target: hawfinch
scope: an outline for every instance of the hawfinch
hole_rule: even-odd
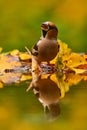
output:
[[[41,26],[42,34],[42,35],[40,39],[34,46],[31,52],[32,55],[35,61],[36,60],[38,64],[39,66],[41,62],[47,62],[49,64],[50,61],[55,58],[59,50],[59,46],[57,40],[58,30],[54,23],[50,22],[44,22],[44,24],[43,22]]]

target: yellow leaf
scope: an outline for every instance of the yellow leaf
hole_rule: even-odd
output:
[[[19,56],[21,60],[26,60],[31,59],[31,55],[30,55],[26,53],[21,53]]]
[[[80,54],[75,53],[71,53],[71,54],[67,56],[68,55],[64,55],[62,59],[62,61],[65,67],[66,65],[68,68],[72,68],[71,69],[83,64],[87,64],[87,62],[83,57],[83,56],[78,55]]]
[[[0,88],[3,88],[4,86],[2,82],[0,82]]]
[[[68,45],[60,40],[58,40],[58,43],[60,47],[59,46],[59,51],[55,59],[56,59],[55,62],[56,66],[60,69],[64,68],[65,66],[65,64],[63,62],[63,57],[66,57],[70,55],[71,54],[71,50],[72,49],[68,48]]]
[[[2,48],[0,46],[0,52],[2,52]]]
[[[69,55],[71,53],[71,49],[67,47],[69,46],[68,45],[60,40],[58,40],[59,46],[60,46],[58,55],[60,56],[58,57],[61,57],[65,55]]]
[[[18,55],[19,54],[19,50],[16,49],[12,51],[9,53],[13,56]]]
[[[84,59],[86,59],[87,61],[87,54],[85,54],[83,55]]]
[[[74,70],[76,74],[81,74],[87,72],[87,70],[83,69],[78,69],[72,68],[72,70]]]

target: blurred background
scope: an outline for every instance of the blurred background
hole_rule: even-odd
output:
[[[3,47],[3,48],[5,52],[16,48],[20,50],[25,51],[25,48],[23,47],[28,46],[31,50],[32,45],[36,43],[40,36],[41,31],[40,28],[41,23],[45,21],[50,21],[54,22],[57,26],[59,30],[59,34],[58,38],[67,43],[72,50],[78,52],[86,52],[87,50],[87,40],[86,36],[87,28],[87,1],[85,0],[47,0],[49,1],[35,0],[31,1],[27,0],[14,0],[16,1],[8,0],[0,0],[0,46]]]
[[[18,49],[21,51],[25,51],[25,46],[27,46],[30,50],[32,47],[32,45],[36,43],[40,37],[41,33],[40,26],[42,22],[46,21],[50,21],[54,22],[57,26],[59,30],[59,34],[58,38],[67,43],[71,49],[75,52],[87,52],[87,0],[42,0],[6,0],[0,0],[0,47],[2,47],[4,52],[10,51],[10,50],[14,49]],[[29,84],[29,82],[26,83],[23,83],[19,85],[7,85],[2,89],[0,89],[0,130],[41,130],[48,129],[53,130],[58,129],[65,130],[63,129],[80,130],[87,130],[87,83],[79,83],[79,84],[72,87],[71,87],[70,91],[66,94],[65,98],[60,101],[61,114],[60,115],[57,121],[51,122],[44,121],[44,114],[42,105],[39,103],[32,91],[28,93],[26,93],[26,89]]]

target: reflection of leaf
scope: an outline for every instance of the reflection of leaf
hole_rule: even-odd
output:
[[[22,78],[21,76],[20,81],[22,81],[31,80],[32,76],[30,75],[22,75]]]
[[[20,81],[21,73],[3,73],[2,77],[1,75],[0,77],[0,81],[1,81],[5,84],[7,84],[16,83]]]
[[[65,95],[65,91],[66,93],[69,89],[69,85],[68,82],[65,82],[62,75],[61,79],[60,77],[59,79],[60,76],[56,74],[54,74],[50,76],[51,80],[54,80],[52,81],[56,82],[57,85],[61,92],[61,94],[60,98],[63,98]]]
[[[64,94],[69,91],[69,89],[72,85],[76,85],[77,84],[82,80],[85,79],[83,80],[87,80],[87,76],[85,76],[73,73],[69,73],[61,74],[63,72],[59,72],[61,73],[54,74],[50,76],[51,80],[52,80],[57,83],[58,87],[60,88],[61,94],[60,98],[62,98],[66,95]]]
[[[75,85],[80,82],[83,78],[84,77],[74,73],[67,73],[69,74],[65,74],[65,76],[64,81],[69,83],[69,86],[74,85]]]

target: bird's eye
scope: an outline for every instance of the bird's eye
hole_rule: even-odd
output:
[[[53,30],[53,29],[57,31],[59,30],[54,26],[50,26],[49,24],[49,30]]]
[[[51,30],[55,28],[53,26],[49,26],[49,30]]]
[[[58,29],[54,26],[50,26],[49,24],[49,30],[55,29],[56,30]]]

